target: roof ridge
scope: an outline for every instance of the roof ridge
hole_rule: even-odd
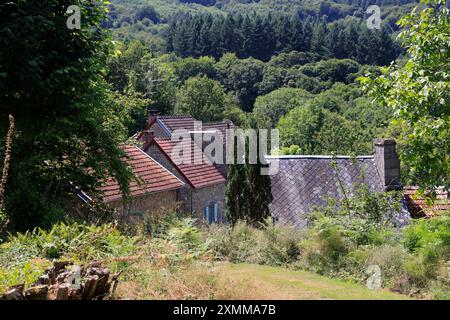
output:
[[[156,117],[160,118],[191,118],[195,120],[191,115],[160,115]]]

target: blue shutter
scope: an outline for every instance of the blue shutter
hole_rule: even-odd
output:
[[[214,221],[217,225],[219,223],[218,210],[218,205],[216,202],[214,205]]]
[[[210,223],[211,225],[212,219],[212,218],[210,210],[210,206],[206,206],[205,210],[206,210],[205,215],[205,219],[209,225]]]

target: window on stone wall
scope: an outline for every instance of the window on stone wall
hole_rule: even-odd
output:
[[[213,223],[217,224],[221,222],[220,216],[219,213],[218,206],[217,202],[211,202],[207,204],[204,209],[204,217],[207,224],[213,224]]]

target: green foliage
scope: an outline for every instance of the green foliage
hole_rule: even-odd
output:
[[[44,273],[45,269],[51,266],[51,264],[49,261],[41,260],[27,261],[23,266],[5,269],[0,266],[0,293],[4,293],[9,287],[19,284],[24,284],[26,288],[37,281],[40,276]]]
[[[317,149],[314,139],[315,135],[320,129],[322,125],[324,114],[324,110],[309,105],[295,108],[281,118],[277,126],[280,132],[280,138],[282,146],[298,145],[305,154],[314,154]]]
[[[360,65],[356,62],[350,59],[331,59],[329,60],[322,60],[316,63],[308,64],[300,68],[300,71],[306,75],[312,77],[318,77],[323,81],[327,81],[348,83],[352,83],[355,78],[355,74],[359,71]]]
[[[167,239],[173,244],[186,250],[186,251],[198,249],[201,244],[200,233],[199,229],[194,225],[195,220],[187,218],[178,222],[174,225],[170,227],[167,233]]]
[[[298,145],[304,154],[366,154],[370,153],[371,149],[370,135],[356,122],[348,120],[337,113],[329,111],[320,107],[316,106],[316,99],[309,101],[307,105],[295,108],[281,118],[277,126],[280,131],[280,137],[282,146],[287,147],[294,145]]]
[[[210,79],[206,76],[199,76],[188,79],[181,88],[178,89],[176,99],[175,113],[182,115],[190,115],[201,121],[208,122],[223,120],[223,112],[225,108],[226,96],[223,88],[217,81]]]
[[[302,153],[302,149],[297,145],[292,145],[288,147],[283,147],[279,152],[280,155],[301,155]]]
[[[409,178],[424,189],[432,190],[437,186],[443,186],[446,190],[450,189],[450,129],[450,103],[449,94],[450,90],[449,55],[450,33],[449,10],[445,5],[445,1],[423,1],[432,5],[421,10],[415,9],[398,23],[403,29],[400,36],[403,41],[403,45],[407,48],[408,58],[404,65],[392,65],[387,68],[382,69],[383,75],[376,77],[362,78],[363,88],[377,99],[380,103],[392,108],[397,119],[404,120],[411,129],[402,157],[409,170]]]
[[[428,220],[419,220],[415,222],[405,230],[404,235],[405,233],[404,244],[409,252],[416,253],[429,254],[430,248],[446,260],[450,259],[450,219],[447,215],[446,216],[438,217]]]
[[[233,160],[235,164],[228,165],[227,180],[227,185],[225,195],[227,206],[227,219],[232,225],[241,220],[245,221],[250,224],[257,225],[265,220],[270,214],[269,206],[273,199],[271,188],[271,180],[269,175],[264,175],[263,170],[269,167],[261,162],[258,155],[262,154],[268,150],[259,150],[263,144],[259,143],[260,133],[256,130],[256,141],[251,141],[245,137],[244,145],[246,154],[244,155],[243,164],[240,158],[238,163],[235,159],[239,156],[237,150],[234,150],[235,158]],[[249,143],[256,143],[256,153],[254,156],[258,157],[256,163],[252,164],[251,159]],[[241,143],[238,138],[238,143]]]
[[[216,77],[215,60],[210,57],[200,57],[199,59],[195,59],[190,57],[174,62],[175,74],[180,82],[183,83],[189,78],[204,75],[212,79]]]
[[[0,136],[4,136],[8,115],[13,114],[16,120],[16,132],[6,196],[6,208],[10,216],[11,223],[9,227],[16,230],[24,230],[39,225],[48,225],[53,221],[63,218],[63,212],[70,204],[72,183],[90,194],[95,194],[99,181],[107,176],[115,177],[126,195],[128,191],[128,184],[132,176],[122,161],[123,153],[117,145],[124,133],[112,125],[116,112],[108,98],[108,87],[104,80],[106,60],[110,48],[106,32],[99,26],[104,17],[105,5],[104,1],[50,1],[42,2],[31,0],[0,4],[0,45],[9,49],[0,51],[0,72],[2,79],[0,83],[1,100],[0,117]],[[64,11],[71,5],[79,5],[83,19],[81,30],[68,30],[66,24],[67,16]]]
[[[281,117],[288,113],[292,109],[302,106],[312,95],[302,89],[286,88],[281,88],[263,96],[259,96],[256,100],[253,111],[253,116],[257,122],[258,128],[270,129],[275,127]]]
[[[208,240],[210,241],[210,246],[217,258],[222,259],[229,260],[230,262],[237,263],[245,262],[250,263],[261,263],[261,254],[260,249],[264,246],[265,242],[261,231],[250,226],[244,222],[238,221],[233,228],[223,227],[215,227],[211,228],[211,232],[208,236]]]
[[[32,231],[10,237],[6,243],[2,245],[2,262],[4,263],[21,263],[23,258],[30,257],[38,257],[44,259],[69,259],[77,261],[86,261],[111,257],[116,257],[131,254],[135,248],[136,239],[127,237],[120,234],[119,230],[115,229],[110,225],[95,226],[75,223],[71,224],[65,224],[61,222],[56,224],[49,230],[37,228]],[[5,257],[11,258],[10,262]]]
[[[259,84],[262,80],[263,76],[264,66],[263,62],[252,58],[246,59],[239,59],[233,54],[225,54],[216,64],[219,80],[226,90],[235,92],[239,104],[243,109],[245,111],[251,111],[252,108],[259,91]]]
[[[332,153],[337,154],[367,154],[371,153],[372,149],[371,137],[359,124],[358,122],[350,121],[336,113],[325,111],[325,115],[322,126],[314,138],[316,145],[316,153],[328,154]]]
[[[49,230],[35,229],[31,232],[10,236],[6,242],[0,245],[0,292],[9,286],[24,283],[28,286],[37,280],[38,276],[42,275],[45,268],[49,266],[52,259],[65,259],[77,263],[84,263],[97,260],[127,256],[137,253],[137,238],[122,235],[118,230],[109,225],[96,226],[90,225],[57,223]]]
[[[338,21],[331,25],[319,14],[313,18],[302,12],[295,14],[287,14],[275,12],[264,12],[264,14],[244,14],[214,15],[210,14],[184,15],[170,22],[166,35],[167,51],[174,51],[178,56],[187,57],[211,56],[218,59],[225,54],[231,52],[242,58],[252,57],[266,62],[273,56],[282,52],[297,51],[306,51],[314,54],[339,58],[349,58],[356,59],[361,63],[385,65],[394,60],[397,54],[396,46],[391,38],[387,28],[383,26],[378,32],[371,32],[360,19],[352,18]],[[359,45],[354,45],[357,40]]]

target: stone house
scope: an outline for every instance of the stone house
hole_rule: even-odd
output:
[[[137,146],[124,145],[122,148],[128,157],[127,162],[131,167],[132,171],[138,178],[138,182],[133,180],[130,184],[130,199],[124,201],[123,196],[118,183],[114,178],[110,178],[99,188],[103,202],[116,209],[121,213],[125,221],[133,223],[139,222],[143,215],[163,210],[172,210],[176,209],[177,205],[181,200],[181,192],[185,183],[178,178],[149,155]]]
[[[307,218],[312,209],[319,206],[325,206],[329,198],[342,199],[345,195],[350,196],[361,183],[365,184],[371,192],[380,192],[392,190],[402,190],[400,179],[400,162],[396,150],[395,140],[377,139],[373,142],[375,151],[373,155],[354,158],[342,156],[337,157],[325,156],[282,156],[268,157],[268,161],[279,160],[279,172],[271,177],[273,201],[270,207],[272,216],[277,223],[292,225],[300,229],[307,227]],[[410,216],[405,207],[401,215],[397,217],[399,225],[407,223]]]
[[[203,152],[205,146],[203,142],[197,143],[193,137],[181,143],[191,150],[191,163],[180,163],[173,158],[172,153],[173,148],[179,143],[171,140],[174,130],[181,129],[191,133],[197,130],[195,119],[189,116],[160,116],[152,112],[148,119],[147,124],[143,132],[136,137],[142,144],[142,149],[154,159],[160,163],[169,171],[184,183],[179,192],[181,207],[182,211],[191,213],[207,223],[221,223],[225,222],[226,205],[225,200],[226,180],[227,176],[226,165],[213,163]],[[201,130],[206,131],[219,131],[224,138],[223,145],[225,149],[225,131],[235,126],[230,122],[215,122],[213,123],[203,123]],[[202,160],[196,162],[194,158]]]

